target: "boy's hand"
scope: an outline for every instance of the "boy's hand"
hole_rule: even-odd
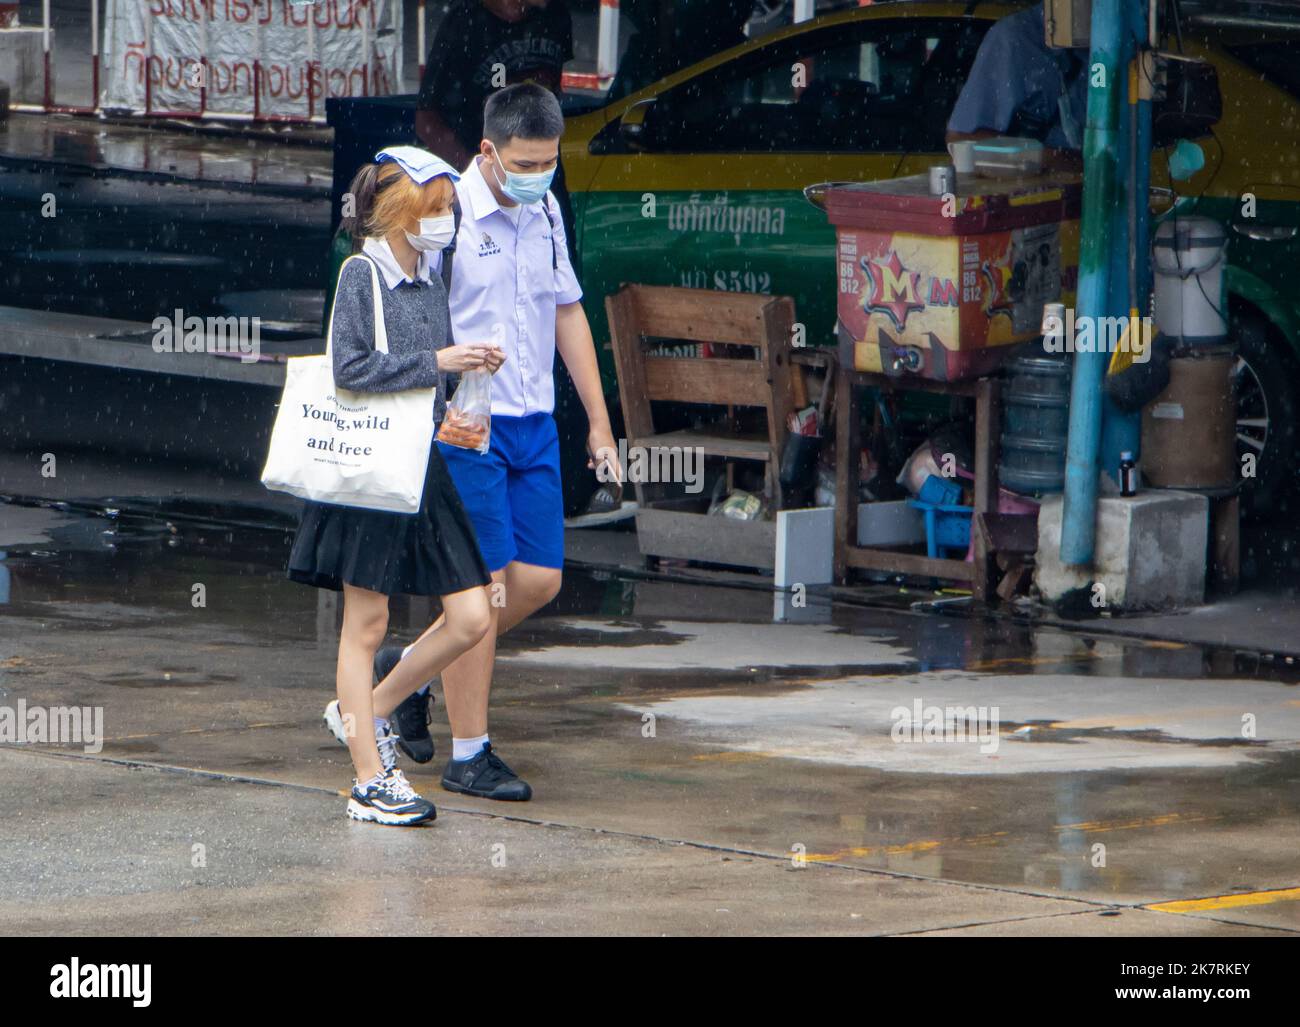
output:
[[[506,359],[506,355],[500,347],[490,344],[482,344],[485,348],[485,366],[491,373],[495,374],[504,363]]]
[[[592,427],[588,439],[588,448],[589,456],[588,467],[596,471],[598,481],[623,483],[623,471],[618,459],[618,453],[612,433],[608,427]]]

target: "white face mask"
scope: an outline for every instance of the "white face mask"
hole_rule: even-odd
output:
[[[419,251],[435,251],[443,249],[451,242],[454,231],[454,214],[440,217],[421,218],[419,224],[420,231],[418,235],[406,232],[406,237],[413,248]]]

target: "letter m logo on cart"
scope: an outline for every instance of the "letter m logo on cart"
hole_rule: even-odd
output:
[[[869,313],[884,313],[889,316],[896,329],[903,330],[910,311],[924,309],[925,303],[920,299],[919,272],[907,270],[901,263],[896,250],[891,250],[885,259],[862,257],[860,264],[869,285],[864,301],[864,308]]]
[[[953,280],[934,277],[931,281],[928,302],[929,306],[944,306],[959,307],[959,295],[957,287]]]

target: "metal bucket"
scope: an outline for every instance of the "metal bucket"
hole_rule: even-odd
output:
[[[1000,484],[1011,491],[1028,495],[1041,495],[1063,491],[1069,421],[1070,365],[1062,356],[1020,356],[1009,364],[1009,381],[1003,393],[1003,425],[999,471]]]

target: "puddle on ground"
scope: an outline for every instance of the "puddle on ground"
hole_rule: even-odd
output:
[[[691,741],[723,751],[879,770],[893,774],[994,775],[1164,768],[1233,768],[1296,749],[1300,736],[1300,707],[1290,689],[1268,682],[1241,682],[1226,690],[1219,681],[1147,680],[1139,692],[1121,678],[1109,683],[1065,675],[1010,676],[958,673],[939,676],[916,672],[882,679],[853,677],[809,683],[796,693],[717,694],[712,691],[623,704],[624,710],[641,715],[648,713],[683,726]],[[1242,733],[1245,717],[1251,717],[1251,734]]]
[[[665,675],[699,671],[720,687],[777,682],[797,687],[808,677],[869,679],[904,673],[961,671],[1002,676],[1054,674],[1102,679],[1241,679],[1293,683],[1300,679],[1300,662],[1220,648],[1090,636],[1012,622],[834,606],[824,623],[772,624],[772,593],[761,589],[720,587],[571,567],[557,601],[502,641],[501,661],[546,667],[621,668],[648,685]],[[165,624],[202,611],[202,622],[224,641],[241,638],[254,645],[313,636],[324,645],[337,638],[342,596],[293,584],[283,575],[292,535],[281,527],[219,524],[216,512],[196,505],[158,517],[125,515],[114,506],[92,513],[63,504],[32,506],[0,503],[0,604],[13,631],[25,617],[75,621],[79,630],[102,630],[152,619]],[[389,628],[398,637],[414,635],[435,619],[439,608],[436,598],[394,597]]]

